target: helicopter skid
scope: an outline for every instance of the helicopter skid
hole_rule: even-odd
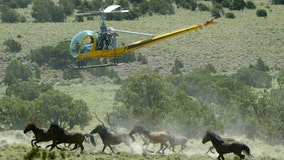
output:
[[[108,63],[110,64],[105,64],[95,65],[81,66],[79,66],[72,64],[67,65],[68,68],[71,69],[75,70],[78,69],[83,69],[94,68],[98,68],[112,66],[119,66],[124,64],[122,63]]]

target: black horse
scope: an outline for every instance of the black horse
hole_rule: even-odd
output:
[[[93,135],[89,134],[83,134],[79,132],[69,132],[65,131],[62,127],[54,123],[52,123],[49,128],[47,133],[52,137],[53,143],[53,144],[46,146],[46,148],[51,146],[51,151],[57,144],[64,143],[75,144],[74,148],[70,150],[75,150],[79,145],[81,148],[81,152],[82,154],[84,149],[83,145],[83,142],[86,141],[88,142],[86,138],[87,137],[89,137],[93,145],[96,146],[95,141]]]
[[[221,137],[214,133],[210,131],[207,131],[202,141],[203,145],[204,144],[209,141],[211,141],[217,152],[219,153],[218,160],[225,160],[223,154],[232,153],[239,156],[241,160],[245,158],[245,155],[242,154],[242,151],[245,151],[245,153],[249,158],[252,157],[253,157],[250,153],[250,149],[246,144],[238,142],[239,141],[227,141],[229,142],[224,141]]]
[[[112,149],[111,145],[117,145],[123,142],[124,143],[128,146],[130,146],[132,142],[136,141],[135,140],[134,137],[129,135],[130,134],[124,133],[113,133],[109,132],[107,128],[103,125],[99,125],[89,133],[92,133],[90,134],[98,133],[104,145],[104,146],[102,150],[103,153],[107,145],[110,148],[113,153],[114,153],[113,148]]]

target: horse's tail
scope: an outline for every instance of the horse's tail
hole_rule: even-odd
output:
[[[245,144],[242,144],[242,150],[246,152],[245,153],[249,158],[253,158],[253,157],[250,152],[250,148]]]
[[[90,140],[93,146],[96,147],[96,144],[94,136],[91,134],[88,133],[84,134],[84,136],[90,138]]]

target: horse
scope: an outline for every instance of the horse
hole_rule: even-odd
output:
[[[142,138],[144,142],[143,146],[146,145],[147,145],[148,148],[149,143],[154,143],[152,144],[160,143],[160,148],[157,152],[158,154],[161,150],[163,155],[164,153],[164,151],[170,146],[167,143],[167,141],[169,141],[171,137],[171,135],[169,131],[158,131],[152,132],[146,129],[142,126],[135,126],[131,132],[128,134],[132,136],[133,134],[137,133],[141,136],[144,138]]]
[[[123,142],[124,143],[128,146],[130,146],[132,142],[136,141],[135,140],[134,137],[129,135],[130,134],[122,133],[113,133],[109,132],[107,128],[103,125],[98,125],[89,133],[93,134],[98,133],[104,145],[103,150],[102,148],[102,153],[104,153],[105,148],[108,146],[112,152],[113,154],[114,152],[114,151],[111,145],[117,145]],[[131,151],[132,153],[132,150]]]
[[[218,160],[225,160],[223,154],[232,153],[233,153],[241,158],[239,159],[241,160],[245,158],[245,155],[242,154],[242,151],[244,151],[246,155],[250,158],[253,157],[250,153],[250,149],[246,144],[238,142],[239,141],[231,141],[227,142],[222,139],[221,137],[214,133],[208,130],[202,140],[203,145],[204,144],[209,141],[211,141],[217,152],[219,153]]]
[[[176,145],[181,145],[181,148],[179,152],[178,153],[182,152],[187,146],[186,145],[187,141],[188,143],[188,138],[184,137],[181,137],[171,136],[170,141],[169,139],[170,144],[169,149],[173,151],[173,153]]]
[[[44,142],[51,141],[52,139],[52,137],[47,133],[47,129],[38,128],[35,124],[34,122],[29,122],[24,130],[24,132],[25,134],[30,131],[32,131],[34,133],[35,137],[35,139],[32,139],[31,142],[32,147],[41,147],[36,144],[40,142]],[[56,146],[58,149],[60,148]]]
[[[88,142],[86,138],[87,137],[89,137],[93,146],[97,146],[96,145],[93,135],[89,134],[83,134],[79,132],[68,132],[66,131],[60,126],[58,124],[52,123],[50,126],[50,127],[47,132],[52,137],[53,143],[53,144],[46,146],[46,148],[51,147],[50,152],[57,144],[64,143],[75,144],[74,148],[72,149],[71,150],[71,151],[76,149],[79,145],[81,149],[81,152],[79,153],[83,153],[84,148],[83,146],[83,142],[86,141]]]
[[[231,138],[221,138],[226,142],[237,141],[235,139]],[[205,154],[209,153],[207,152],[216,153],[212,151],[212,150],[216,147],[212,146],[211,146]]]

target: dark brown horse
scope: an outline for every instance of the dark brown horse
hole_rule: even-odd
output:
[[[182,152],[187,146],[186,145],[187,141],[188,143],[188,138],[184,137],[181,137],[171,136],[170,141],[169,139],[170,145],[169,149],[173,151],[174,151],[176,145],[181,145],[181,148],[179,152],[178,153]]]
[[[128,134],[132,136],[133,134],[138,133],[142,138],[144,142],[143,146],[144,145],[147,145],[148,148],[149,143],[154,143],[152,144],[160,143],[160,148],[157,152],[163,151],[162,152],[164,155],[164,151],[170,146],[166,143],[170,140],[171,136],[170,132],[168,131],[157,131],[153,132],[148,130],[141,126],[135,126],[134,129]]]
[[[209,141],[211,141],[217,152],[219,153],[218,160],[225,160],[223,154],[232,153],[239,156],[241,160],[245,158],[245,155],[242,154],[242,151],[244,151],[246,155],[250,158],[250,157],[254,157],[250,154],[250,150],[249,148],[246,144],[235,141],[226,142],[219,136],[212,132],[208,131],[207,130],[206,134],[203,139],[202,142],[204,144]]]
[[[24,132],[25,134],[30,131],[34,132],[35,138],[31,140],[31,144],[33,148],[35,146],[37,147],[41,147],[36,144],[40,142],[44,142],[51,141],[52,139],[52,137],[48,134],[47,133],[47,129],[38,128],[35,124],[36,123],[30,122],[29,122],[27,126],[24,130]],[[57,145],[56,147],[58,148]]]
[[[88,142],[86,138],[87,137],[89,137],[93,145],[96,146],[95,141],[93,135],[89,134],[83,134],[79,132],[69,132],[65,131],[62,127],[54,123],[52,123],[49,128],[47,133],[52,137],[53,143],[53,144],[46,146],[46,148],[51,146],[51,150],[58,144],[64,143],[75,144],[74,148],[70,150],[75,150],[79,145],[81,149],[81,153],[83,153],[84,148],[83,146],[83,142],[86,141]]]
[[[130,147],[131,143],[135,141],[134,137],[129,135],[130,134],[122,133],[113,133],[109,132],[105,126],[103,125],[99,125],[89,133],[92,133],[90,134],[98,133],[104,145],[104,146],[102,150],[103,153],[107,145],[110,148],[113,153],[114,153],[113,148],[112,149],[111,145],[117,145],[123,142],[124,143],[128,146]],[[132,150],[131,151],[132,153]]]
[[[222,138],[224,141],[225,142],[237,141],[235,139],[231,138]],[[216,147],[212,146],[211,146],[205,154],[209,153],[207,152],[216,153],[212,151],[212,150]]]

